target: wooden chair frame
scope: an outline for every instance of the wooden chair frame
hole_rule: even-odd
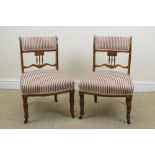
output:
[[[111,50],[105,49],[99,50],[95,48],[95,35],[93,43],[93,72],[97,71],[96,70],[96,67],[103,67],[103,66],[107,67],[111,69],[117,68],[118,67],[125,68],[129,71],[127,72],[130,76],[131,59],[132,43],[132,37],[130,37],[129,46],[129,50],[123,50],[109,49]],[[84,115],[84,94],[90,95],[94,95],[94,102],[97,102],[97,96],[106,97],[124,97],[126,98],[127,112],[126,117],[128,125],[129,124],[131,123],[130,119],[131,107],[132,99],[132,95],[105,95],[89,93],[87,92],[79,91],[80,99],[80,115],[79,119],[82,119]],[[108,57],[108,64],[104,64],[98,65],[96,63],[96,53],[98,52],[106,52]],[[120,64],[116,64],[116,59],[117,53],[128,53],[128,65],[126,66],[124,66]]]
[[[59,69],[58,52],[58,39],[56,36],[56,49],[52,50],[29,50],[25,51],[25,49],[23,52],[22,43],[22,39],[23,38],[19,37],[20,47],[20,53],[21,63],[21,67],[22,73],[24,73],[26,68],[27,69],[33,67],[42,68],[46,66],[56,67],[56,71],[57,70]],[[29,116],[28,111],[28,97],[47,96],[55,95],[54,96],[55,102],[57,102],[58,101],[57,96],[59,94],[65,93],[69,93],[70,95],[70,110],[71,116],[72,118],[76,117],[74,115],[74,95],[75,91],[73,88],[73,90],[61,92],[59,93],[42,94],[36,94],[22,95],[23,102],[24,114],[24,119],[25,117],[24,123],[27,123],[28,121]],[[24,63],[24,58],[23,54],[25,53],[34,53],[36,57],[36,64],[32,64],[28,66],[25,66]],[[44,63],[43,59],[44,57],[44,53],[46,52],[56,52],[56,63],[54,64]]]

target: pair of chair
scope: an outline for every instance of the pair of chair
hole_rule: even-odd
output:
[[[116,97],[125,97],[127,106],[127,123],[130,124],[130,120],[131,104],[133,92],[133,85],[130,77],[131,51],[132,37],[100,37],[94,36],[93,53],[93,73],[86,79],[80,81],[79,89],[80,101],[80,115],[79,119],[82,119],[84,115],[84,95],[87,94],[94,95],[94,101],[97,102],[97,96]],[[74,84],[74,80],[58,71],[59,67],[58,58],[58,39],[55,35],[50,37],[19,37],[20,43],[21,66],[22,70],[21,83],[21,88],[23,101],[24,115],[24,119],[25,117],[24,123],[28,123],[28,97],[37,96],[43,96],[54,95],[55,100],[57,103],[57,95],[63,93],[70,93],[70,109],[71,117],[74,118],[74,91],[75,93]],[[96,62],[96,52],[106,52],[108,57],[108,64],[97,65]],[[116,57],[118,52],[125,53],[129,53],[128,64],[126,65],[116,64]],[[117,71],[106,70],[98,72],[94,71],[96,67],[100,67],[105,66],[112,69],[117,67],[128,68],[128,74],[123,72]],[[48,63],[44,63],[44,55],[48,52],[56,52],[56,62],[53,64]],[[36,59],[36,63],[26,66],[24,62],[24,55],[27,53],[34,53]],[[49,69],[41,69],[46,66],[56,67],[56,71]],[[24,70],[32,67],[36,67],[40,69],[37,70],[27,71]]]

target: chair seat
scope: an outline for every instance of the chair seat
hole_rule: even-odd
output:
[[[59,93],[71,90],[75,89],[74,88],[74,81],[69,77],[65,75],[58,71],[48,70],[37,70],[33,71],[29,71],[24,73],[23,74],[21,78],[21,90],[24,95],[42,94],[46,94]]]
[[[134,88],[130,76],[126,73],[118,71],[104,70],[106,71],[102,71],[94,72],[86,79],[80,81],[80,87],[79,85],[80,92],[91,93],[91,94],[106,95],[112,95],[116,96],[123,95],[132,95],[133,93]]]

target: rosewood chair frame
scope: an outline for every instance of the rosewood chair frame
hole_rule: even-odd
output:
[[[95,48],[95,40],[96,36],[94,37],[93,46],[93,71],[94,73],[96,71],[96,67],[107,67],[111,69],[113,69],[119,67],[127,69],[127,72],[130,76],[131,59],[132,43],[132,37],[130,37],[129,45],[129,49],[128,51],[124,50],[120,50],[110,49],[111,50],[106,49],[102,49],[100,50]],[[84,94],[90,95],[94,95],[94,102],[97,102],[97,96],[104,97],[125,97],[126,99],[126,104],[127,108],[126,119],[128,124],[132,123],[131,122],[130,119],[131,107],[132,99],[132,95],[106,95],[96,94],[80,91],[79,90],[80,100],[80,115],[79,119],[83,119],[84,113]],[[108,64],[104,63],[106,64],[97,65],[96,62],[96,53],[99,52],[106,52],[108,57]],[[127,66],[124,66],[120,64],[116,64],[116,59],[117,53],[127,53],[128,55],[128,62]]]
[[[58,39],[56,35],[56,49],[50,50],[29,50],[23,51],[22,44],[22,39],[23,38],[19,37],[20,47],[20,51],[21,65],[21,69],[22,73],[24,73],[26,68],[27,69],[33,67],[39,68],[40,69],[46,66],[55,67],[57,71],[59,69],[58,52]],[[57,96],[58,94],[69,93],[70,95],[70,109],[71,117],[74,118],[74,95],[75,91],[73,88],[73,90],[56,93],[44,94],[34,94],[22,95],[23,103],[24,115],[24,119],[25,117],[24,123],[27,123],[28,121],[29,116],[28,111],[28,97],[46,96],[49,96],[54,95],[54,99],[56,103],[58,101]],[[36,58],[36,64],[32,64],[28,66],[25,66],[24,63],[24,58],[23,54],[26,53],[34,53],[34,54]],[[56,63],[54,64],[44,63],[44,56],[45,52],[55,52],[56,54]]]

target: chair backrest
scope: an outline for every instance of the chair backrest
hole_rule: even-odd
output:
[[[104,66],[113,69],[119,67],[128,69],[128,74],[130,74],[131,58],[132,39],[132,37],[126,37],[108,36],[94,36],[93,51],[93,71],[95,71],[96,67],[100,67]],[[99,65],[96,64],[96,52],[106,52],[108,57],[108,63],[106,63]],[[125,66],[120,64],[116,64],[116,57],[118,53],[127,53],[128,55],[128,64]]]
[[[58,69],[58,40],[57,36],[51,36],[47,37],[19,37],[20,44],[20,48],[21,62],[22,73],[24,73],[24,69],[30,68],[33,67],[42,68],[46,66],[55,66],[57,71]],[[35,58],[36,56],[36,64],[32,64],[28,66],[25,66],[24,63],[24,59],[23,54],[26,53],[32,53],[33,51]],[[44,53],[47,52],[56,52],[56,60],[55,64],[45,63],[44,62]]]

